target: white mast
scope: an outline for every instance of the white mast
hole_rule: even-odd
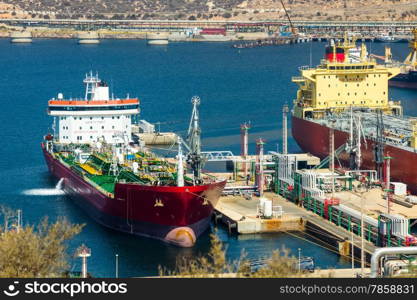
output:
[[[182,144],[181,139],[182,138],[178,137],[178,153],[177,172],[177,186],[179,187],[183,187],[184,185],[184,175],[183,162],[182,157],[183,159],[182,148]]]
[[[100,80],[97,73],[94,77],[92,71],[90,71],[90,74],[86,74],[86,76],[83,82],[84,82],[86,86],[85,95],[85,100],[94,100],[96,91],[96,89],[100,81]]]

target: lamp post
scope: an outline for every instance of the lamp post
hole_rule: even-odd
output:
[[[115,271],[115,278],[118,278],[119,273],[118,270],[118,254],[115,254],[115,264],[116,262]]]
[[[358,192],[360,193],[361,197],[361,235],[361,275],[363,278],[364,274],[364,229],[364,198],[363,196],[364,194],[367,190],[366,186],[363,185],[365,184],[361,184],[359,185],[358,186]]]
[[[298,248],[298,271],[301,272],[301,248]]]
[[[91,255],[91,249],[82,244],[81,246],[77,248],[77,256],[81,258],[82,260],[82,278],[87,278],[87,257],[90,257]]]

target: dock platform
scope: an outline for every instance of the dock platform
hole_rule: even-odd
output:
[[[215,221],[220,222],[227,226],[230,232],[235,232],[239,234],[302,231],[309,232],[315,237],[323,241],[330,246],[341,255],[346,256],[351,256],[352,233],[345,229],[334,224],[314,213],[287,200],[281,196],[273,193],[267,192],[264,196],[273,201],[273,206],[281,206],[283,213],[281,217],[266,219],[261,218],[258,214],[258,209],[259,197],[253,197],[249,200],[242,196],[229,196],[221,197],[215,208]],[[365,240],[364,247],[367,262],[372,254],[377,249],[375,245]],[[354,234],[353,239],[355,257],[360,257],[361,242],[361,238]]]

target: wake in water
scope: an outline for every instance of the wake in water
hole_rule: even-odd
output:
[[[22,192],[23,195],[34,196],[52,196],[63,195],[65,194],[63,190],[62,191],[62,187],[64,179],[62,178],[61,178],[56,185],[55,188],[50,188],[32,189],[26,190]]]

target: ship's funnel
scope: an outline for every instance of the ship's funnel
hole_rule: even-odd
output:
[[[344,62],[345,60],[345,52],[343,48],[335,46],[334,43],[331,43],[330,45],[326,47],[325,57],[328,62]]]

